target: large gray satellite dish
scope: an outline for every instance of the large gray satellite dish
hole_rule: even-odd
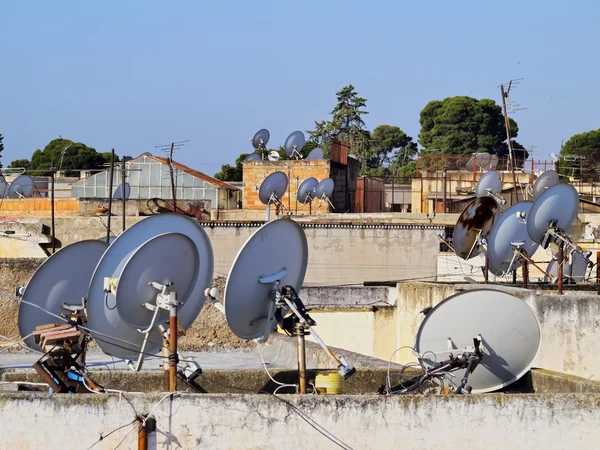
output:
[[[559,176],[557,172],[553,170],[547,170],[538,177],[535,182],[533,186],[533,193],[535,200],[542,193],[547,189],[559,183]]]
[[[6,198],[8,194],[8,192],[9,186],[4,177],[5,176],[0,175],[0,198]]]
[[[325,199],[331,197],[334,189],[334,182],[332,178],[327,178],[320,181],[316,189],[316,197],[320,199]]]
[[[33,193],[35,189],[35,185],[33,180],[30,176],[26,175],[19,175],[10,185],[8,191],[8,198],[27,198],[32,197]]]
[[[316,147],[310,152],[306,158],[306,160],[319,160],[324,159],[324,153],[322,149],[318,147]]]
[[[489,193],[493,194],[497,194],[501,193],[502,189],[502,184],[499,173],[495,171],[489,171],[481,176],[477,184],[475,193],[477,197],[484,197],[489,195]]]
[[[46,259],[33,275],[26,287],[23,296],[23,300],[36,305],[56,315],[65,314],[71,312],[62,305],[79,305],[83,309],[82,300],[87,294],[89,284],[97,264],[108,247],[107,243],[100,240],[84,240],[68,245]],[[22,337],[30,335],[39,326],[57,322],[56,318],[37,308],[22,302],[19,307],[18,324],[19,332]],[[32,336],[25,338],[25,344],[31,349],[42,350],[34,341]]]
[[[497,220],[489,236],[487,244],[487,252],[489,264],[491,272],[497,275],[504,274],[515,269],[514,249],[518,247],[525,251],[528,257],[532,257],[537,249],[539,245],[531,239],[527,231],[527,216],[534,202],[524,201],[515,204],[508,208]]]
[[[304,134],[300,131],[295,131],[288,136],[284,144],[284,148],[287,155],[291,157],[292,156],[301,157],[300,152],[304,146],[305,142],[305,138]]]
[[[183,284],[182,292],[178,292],[179,286],[173,285],[171,291],[179,294],[177,300],[184,303],[178,310],[178,321],[185,330],[191,325],[204,305],[205,300],[204,291],[212,282],[214,264],[212,246],[206,233],[195,220],[179,214],[162,214],[149,217],[129,228],[113,242],[98,264],[89,286],[87,307],[89,328],[93,337],[104,352],[115,357],[133,359],[137,357],[142,347],[144,336],[132,323],[141,323],[148,317],[141,304],[147,297],[146,285],[148,277],[160,277],[152,282],[163,283],[172,280]],[[149,333],[146,353],[155,353],[162,347],[162,337],[158,329],[153,327]],[[199,266],[195,279],[190,281],[190,265],[195,265],[194,251],[198,256]],[[107,280],[116,280],[116,296],[114,290],[106,291],[105,284]],[[194,244],[195,252],[187,241],[176,234],[187,236]],[[140,319],[130,312],[137,306]],[[162,277],[156,268],[164,270]],[[124,298],[127,293],[134,297]],[[123,285],[123,292],[118,291]]]
[[[500,212],[498,205],[494,199],[490,197],[480,197],[468,205],[459,218],[455,227],[452,240],[455,252],[461,259],[469,259],[475,256],[479,253],[476,249],[479,239],[488,237]]]
[[[492,154],[491,157],[489,164],[489,168],[490,170],[494,170],[497,167],[499,160],[498,156],[496,154]]]
[[[259,198],[262,203],[266,205],[273,203],[275,199],[273,197],[279,199],[283,198],[288,186],[288,180],[287,176],[284,172],[278,171],[267,176],[261,185],[259,191]]]
[[[116,188],[113,195],[113,199],[117,199],[121,200],[122,198],[122,192],[121,194],[122,189],[122,185],[120,183]],[[128,199],[130,196],[131,188],[129,184],[130,183],[125,182],[125,199]]]
[[[483,393],[498,390],[518,380],[530,370],[539,351],[541,340],[541,332],[539,323],[532,309],[523,301],[509,294],[495,290],[471,290],[454,295],[446,299],[433,308],[427,315],[419,328],[414,348],[422,357],[422,363],[430,367],[434,362],[447,359],[450,353],[458,355],[461,349],[473,346],[473,339],[480,336],[483,355],[482,361],[470,375],[468,384],[472,387],[472,393]],[[454,377],[447,377],[447,382],[454,387],[460,385],[465,369],[453,372]],[[431,352],[435,353],[435,357],[431,357]]]
[[[260,130],[256,132],[252,139],[251,138],[252,146],[256,149],[264,149],[266,146],[270,138],[270,134],[268,130],[266,129],[260,129]]]
[[[490,166],[492,159],[492,155],[486,152],[476,154],[468,161],[466,165],[466,169],[472,171],[476,167],[482,170],[487,170]]]
[[[277,322],[271,313],[274,305],[274,299],[272,295],[273,283],[276,279],[279,286],[290,285],[299,293],[305,276],[308,260],[308,246],[304,231],[297,223],[289,219],[278,219],[262,226],[248,239],[237,255],[228,276],[224,296],[224,304],[227,321],[233,333],[243,339],[255,339],[263,337],[270,332]]]
[[[259,161],[262,159],[260,154],[256,153],[251,153],[243,160],[246,162]]]
[[[569,281],[577,283],[584,282],[588,267],[588,260],[582,256],[579,252],[572,252],[571,254],[573,259],[571,265],[566,260],[563,266],[563,277],[567,278]],[[552,282],[558,278],[558,266],[557,261],[554,257],[548,265],[544,279],[545,282]]]
[[[527,230],[531,238],[536,242],[541,243],[547,230],[554,221],[556,226],[566,232],[571,226],[577,216],[579,205],[579,199],[578,194],[574,187],[569,184],[557,184],[547,189],[539,195],[532,206],[527,219]]]
[[[310,203],[315,197],[316,193],[316,189],[318,185],[318,181],[312,177],[303,181],[298,188],[296,195],[299,203],[303,204]]]

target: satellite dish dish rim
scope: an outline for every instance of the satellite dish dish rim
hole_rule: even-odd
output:
[[[542,203],[550,198],[552,194],[547,194],[558,189],[566,189],[575,195],[571,198],[576,200],[576,205],[572,205],[575,209],[573,216],[568,226],[563,226],[563,224],[556,224],[566,233],[572,226],[578,216],[580,199],[577,191],[571,184],[563,183],[559,183],[545,190],[536,198],[528,216],[527,225],[527,230],[532,240],[540,244],[544,235],[549,226],[550,220],[543,232],[539,233],[540,230],[535,229],[535,220],[538,209],[539,210]],[[532,231],[536,231],[536,236],[532,235]],[[537,235],[541,236],[536,240]],[[559,220],[557,219],[551,218],[551,220]]]
[[[28,281],[23,294],[22,299],[28,302],[41,306],[38,299],[42,300],[46,303],[42,308],[58,315],[65,312],[62,307],[59,311],[51,310],[48,304],[49,297],[52,292],[46,285],[49,284],[43,277],[59,261],[61,269],[66,265],[66,262],[70,263],[71,254],[74,250],[79,252],[81,248],[85,248],[85,256],[86,260],[96,255],[88,247],[96,247],[100,250],[99,244],[103,247],[89,279],[74,279],[70,281],[83,284],[82,292],[87,292],[87,288],[97,264],[107,250],[109,246],[105,241],[93,239],[87,239],[67,245],[45,259],[32,275]],[[31,313],[22,314],[22,311],[33,307],[25,303],[21,302],[18,309],[17,326],[21,337],[26,336],[34,331],[27,329],[24,320],[25,316],[31,318]],[[31,336],[23,341],[28,348],[42,351],[41,347],[33,342],[33,337]],[[48,317],[48,324],[57,319],[46,313],[35,308],[35,315],[38,311]],[[37,295],[37,291],[32,293],[32,290],[39,290],[43,291],[45,295]],[[55,276],[51,276],[51,281],[56,285],[57,281]],[[71,273],[68,271],[60,270],[60,273]],[[83,255],[79,255],[76,259],[79,261]],[[28,298],[30,292],[35,297]],[[72,300],[81,301],[81,298]],[[61,260],[67,258],[65,262]],[[43,322],[38,325],[44,325]],[[71,299],[64,299],[60,304],[65,300]]]
[[[297,201],[303,205],[310,204],[312,200],[316,198],[316,190],[319,184],[318,180],[313,177],[309,177],[302,181],[298,188],[296,193],[296,197]],[[306,191],[306,196],[303,202],[300,198],[301,191],[308,183],[314,183],[314,187]],[[309,200],[309,193],[312,192]]]
[[[298,153],[301,152],[301,151],[304,146],[306,142],[306,137],[305,137],[303,132],[299,130],[296,130],[289,134],[286,139],[284,143],[284,149],[287,155],[290,156],[292,155],[294,150],[293,146],[290,141],[295,136],[302,136],[302,143],[300,146],[296,145],[296,149],[295,149]]]
[[[252,145],[255,149],[259,149],[260,148],[260,144],[259,140],[262,138],[263,143],[262,144],[266,146],[268,142],[270,139],[270,134],[269,130],[265,128],[262,128],[255,132],[255,133],[251,139]],[[260,136],[261,131],[262,132],[266,132],[266,139],[265,139]]]
[[[286,174],[282,171],[275,171],[268,175],[263,181],[259,189],[259,199],[264,205],[269,205],[273,202],[269,201],[267,202],[269,203],[265,203],[264,199],[266,199],[265,194],[266,196],[266,191],[263,191],[263,186],[266,186],[266,182],[269,180],[273,180],[277,177],[281,177],[281,176],[285,177],[285,187],[277,186],[281,192],[281,195],[278,195],[278,192],[274,190],[270,192],[268,197],[270,201],[270,199],[273,192],[280,199],[282,199],[289,186],[289,180]],[[283,181],[283,178],[280,179]],[[282,175],[275,175],[280,174]]]
[[[470,289],[462,292],[458,292],[446,298],[433,307],[425,317],[420,324],[415,337],[414,350],[420,355],[426,355],[428,351],[421,353],[418,347],[419,341],[423,328],[434,312],[438,310],[449,301],[457,297],[472,293],[500,293],[512,297],[520,302],[527,307],[532,316],[535,320],[539,334],[539,342],[535,354],[526,368],[511,380],[490,388],[473,390],[472,393],[477,394],[492,392],[497,391],[507,386],[516,382],[524,376],[532,368],[540,353],[543,340],[542,330],[540,322],[534,310],[525,301],[518,297],[498,289],[490,289],[483,288],[479,289]],[[486,336],[482,336],[484,340]]]

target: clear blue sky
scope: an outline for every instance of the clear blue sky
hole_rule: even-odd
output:
[[[0,2],[0,131],[5,137],[4,165],[17,158],[27,157],[59,135],[108,152],[112,146],[120,153],[134,156],[174,140],[191,140],[176,155],[177,159],[211,175],[224,163],[232,163],[240,153],[252,151],[248,140],[258,128],[267,127],[272,135],[270,146],[281,144],[290,131],[311,129],[316,119],[327,119],[335,103],[335,91],[351,83],[367,101],[369,130],[383,123],[397,125],[416,139],[419,132],[419,113],[428,101],[458,94],[500,100],[498,85],[512,78],[526,78],[514,93],[514,99],[528,108],[514,115],[521,129],[518,140],[527,147],[537,145],[535,157],[546,157],[574,133],[600,128],[598,75],[600,71],[600,4],[596,1],[332,1],[123,1],[5,1]]]

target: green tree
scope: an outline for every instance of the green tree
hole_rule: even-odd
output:
[[[421,112],[420,117],[421,131],[419,135],[419,141],[426,151],[452,155],[468,155],[480,152],[486,152],[503,156],[508,155],[504,118],[501,107],[490,99],[483,99],[479,100],[465,96],[457,96],[429,102]],[[510,117],[511,138],[516,138],[518,134],[518,124]]]
[[[2,134],[0,134],[0,168],[4,167],[2,165],[1,159],[2,157],[2,153],[4,149],[3,138],[4,138]]]
[[[51,141],[45,146],[43,150],[38,149],[34,151],[30,161],[22,159],[11,162],[11,167],[26,167],[28,162],[28,170],[35,175],[49,175],[49,173],[44,171],[53,167],[66,172],[66,176],[79,176],[78,170],[93,169],[98,169],[102,168],[104,164],[110,162],[110,152],[105,152],[99,153],[93,148],[89,147],[82,143],[77,143],[67,139],[59,138]]]
[[[222,181],[242,181],[243,177],[243,165],[244,159],[250,154],[242,153],[236,160],[234,166],[228,164],[222,165],[220,172],[215,173],[214,177]]]
[[[18,160],[14,160],[9,164],[8,168],[23,168],[28,169],[31,162],[27,159],[16,159]]]
[[[398,126],[384,125],[380,125],[374,129],[370,136],[369,144],[365,148],[363,155],[365,159],[365,165],[362,171],[364,175],[381,176],[394,174],[410,162],[417,152],[417,145],[413,142],[411,137],[407,135]]]
[[[586,180],[597,179],[598,173],[596,170],[600,165],[600,129],[598,129],[574,135],[561,147],[560,155],[568,158],[563,158],[559,159],[560,172],[565,175],[574,176],[580,176]],[[577,156],[577,158],[569,159],[568,156]]]
[[[365,124],[362,116],[369,113],[362,108],[366,108],[366,99],[358,96],[353,85],[349,85],[344,87],[336,93],[337,103],[331,113],[332,117],[331,121],[315,121],[315,126],[314,130],[308,131],[311,141],[322,148],[328,157],[331,149],[331,143],[336,140],[347,144],[359,158],[365,156],[357,154],[360,152],[366,152],[369,139],[368,133],[365,129]]]

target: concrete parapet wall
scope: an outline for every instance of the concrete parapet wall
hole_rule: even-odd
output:
[[[334,444],[299,416],[300,411],[352,448],[361,449],[456,449],[483,448],[487,449],[528,448],[560,449],[564,448],[595,449],[600,441],[600,394],[562,394],[443,396],[399,396],[386,398],[379,396],[288,396],[213,394],[178,394],[173,398],[163,398],[163,394],[131,394],[127,396],[139,414],[147,414],[152,410],[157,422],[157,432],[149,436],[149,448],[226,449],[337,448]],[[117,395],[54,395],[25,393],[0,395],[0,449],[41,448],[81,449],[91,447],[102,433],[100,448],[114,448],[123,439],[123,448],[137,448],[137,422],[108,436],[109,432],[134,420],[135,414],[130,406]]]

